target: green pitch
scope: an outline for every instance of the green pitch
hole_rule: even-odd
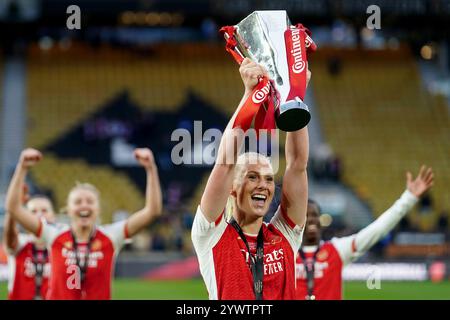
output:
[[[114,281],[113,288],[113,299],[141,299],[158,300],[171,299],[178,300],[207,299],[207,293],[204,285],[201,279],[182,281],[149,281],[134,279],[119,279]],[[441,283],[421,282],[382,282],[380,289],[369,290],[366,286],[366,282],[346,282],[344,288],[344,297],[348,300],[367,299],[371,300],[410,299],[443,299],[450,300],[450,281]],[[0,299],[6,299],[6,282],[0,283]]]

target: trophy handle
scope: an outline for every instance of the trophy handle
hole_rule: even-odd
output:
[[[236,61],[240,64],[241,64],[245,57],[236,45],[232,45],[232,50],[241,58],[239,59],[233,55],[234,56]],[[231,46],[231,40],[229,34],[226,32],[224,32],[224,37],[227,42],[227,44],[230,44]],[[227,49],[228,51],[228,48]]]

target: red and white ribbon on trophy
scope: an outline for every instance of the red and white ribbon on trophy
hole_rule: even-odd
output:
[[[276,129],[275,114],[275,109],[279,107],[280,101],[280,96],[277,90],[274,81],[263,76],[260,81],[251,94],[247,99],[236,117],[233,128],[238,127],[246,131],[250,128],[254,119],[254,127],[257,132],[261,129],[265,129],[269,130]],[[296,97],[304,98],[306,88],[307,66],[307,51],[316,51],[316,46],[310,36],[310,31],[302,25],[298,24],[287,29],[284,34],[286,47],[287,61],[289,69],[289,79],[291,87],[288,98],[293,99]],[[242,63],[244,56],[240,51],[238,47],[238,43],[235,37],[235,32],[236,28],[233,26],[225,26],[220,29],[226,40],[226,49],[232,56],[238,64]]]
[[[307,53],[315,51],[317,47],[310,36],[311,32],[301,24],[297,24],[296,26],[292,26],[284,33],[288,66],[290,89],[288,96],[286,100],[288,101],[299,97],[303,100],[305,96],[307,83]]]

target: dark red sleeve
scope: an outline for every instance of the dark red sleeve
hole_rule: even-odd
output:
[[[127,221],[124,225],[124,239],[129,239],[128,223]]]
[[[293,229],[296,227],[296,224],[291,220],[287,214],[287,213],[282,206],[280,206],[280,210],[283,217],[286,221],[290,228]]]
[[[217,226],[221,221],[224,215],[225,210],[225,208],[216,220],[215,222],[215,226]]]
[[[37,238],[41,238],[43,226],[41,219],[39,219],[39,223],[38,230],[36,232],[36,236]]]

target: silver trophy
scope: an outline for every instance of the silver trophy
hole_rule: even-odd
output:
[[[287,131],[295,131],[302,128],[308,124],[311,117],[307,106],[301,97],[297,97],[288,100],[291,86],[290,82],[285,41],[285,31],[291,28],[291,23],[285,10],[275,10],[273,11],[255,11],[240,22],[235,26],[234,37],[237,43],[235,51],[243,57],[247,57],[265,67],[279,94],[279,105],[275,112],[276,125],[280,130]],[[228,38],[227,33],[224,37]]]

